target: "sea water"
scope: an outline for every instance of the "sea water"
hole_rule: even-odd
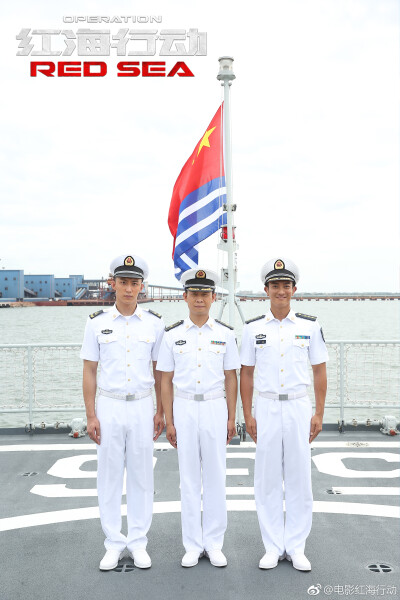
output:
[[[400,340],[400,302],[396,300],[356,300],[325,301],[321,300],[301,301],[293,299],[291,304],[294,311],[317,316],[319,322],[323,329],[325,341],[389,341]],[[10,344],[67,343],[81,344],[85,325],[88,315],[102,307],[88,306],[69,306],[39,307],[27,307],[9,308],[0,310],[0,345]],[[187,316],[187,306],[183,300],[164,300],[141,304],[142,308],[154,310],[162,315],[166,324],[171,324]],[[239,304],[246,320],[266,313],[269,309],[269,301],[248,300]],[[27,414],[0,414],[0,427],[26,424]],[[399,366],[398,361],[399,351],[395,350],[389,364],[383,364],[379,369],[389,371],[392,380],[399,378]],[[242,331],[242,323],[238,312],[235,308],[235,329],[239,345]],[[382,411],[372,416],[368,410],[357,410],[357,419],[382,417]],[[337,421],[338,410],[328,409],[326,413],[329,421]],[[211,316],[218,318],[220,311],[220,301],[212,305]],[[60,419],[60,415],[47,413],[45,421]],[[371,354],[371,362],[376,370],[379,357]],[[0,349],[0,378],[4,380],[7,374],[3,372],[1,363],[2,353]],[[391,399],[392,404],[399,403],[398,386],[394,387],[398,396]],[[228,307],[225,307],[221,320],[228,321]],[[399,415],[399,411],[386,409],[384,413]],[[63,418],[71,420],[72,414],[65,413]],[[331,386],[338,383],[331,381]],[[44,417],[40,414],[39,421]]]

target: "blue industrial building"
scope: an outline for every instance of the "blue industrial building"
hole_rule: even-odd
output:
[[[55,297],[54,274],[45,274],[43,275],[24,275],[25,288],[28,293],[29,297],[40,298],[45,298],[52,299]]]
[[[69,299],[78,299],[84,297],[89,285],[83,283],[84,275],[71,275],[67,278],[55,278],[55,284],[56,296]]]
[[[71,277],[66,278],[55,278],[55,288],[56,292],[58,292],[57,296],[65,298],[74,298],[76,293],[77,284],[75,278]]]
[[[89,284],[85,282],[83,275],[71,275],[66,278],[56,278],[53,274],[35,275],[25,275],[23,270],[6,270],[0,270],[0,302],[12,302],[26,300],[34,301],[41,299],[46,299],[53,300],[57,298],[68,299],[82,299],[88,296],[89,292]]]
[[[24,300],[24,270],[0,270],[0,296],[2,299],[15,300]]]

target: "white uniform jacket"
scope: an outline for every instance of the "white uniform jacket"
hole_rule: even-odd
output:
[[[156,361],[164,330],[164,324],[163,319],[138,306],[132,316],[125,316],[121,315],[114,304],[114,306],[87,320],[80,358],[101,363],[98,386],[104,390],[115,393],[128,394],[139,393],[151,388],[154,384],[154,379],[150,361]]]
[[[199,329],[188,317],[179,325],[165,332],[161,345],[157,365],[157,370],[168,372],[174,371],[173,382],[177,389],[192,394],[204,394],[214,391],[223,390],[225,379],[224,370],[240,369],[240,360],[234,333],[229,327],[222,325],[210,317],[206,323]]]
[[[241,364],[247,366],[258,366],[255,380],[256,391],[280,394],[306,392],[306,387],[311,383],[308,368],[308,359],[312,365],[328,362],[328,354],[320,326],[316,320],[307,316],[299,317],[291,310],[286,318],[280,321],[274,317],[270,310],[265,317],[252,321],[244,326],[241,347]]]

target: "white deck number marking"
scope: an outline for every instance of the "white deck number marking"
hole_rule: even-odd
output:
[[[349,443],[339,442],[313,442],[313,449],[326,448],[333,448],[337,451],[319,454],[312,458],[319,472],[347,479],[368,478],[386,479],[398,477],[400,470],[394,463],[398,463],[400,458],[396,453],[400,446],[399,442],[358,442],[357,449],[349,451]],[[0,518],[0,532],[59,523],[79,521],[99,518],[99,508],[95,506],[58,510],[52,511]],[[313,512],[341,515],[359,515],[400,519],[400,510],[398,504],[372,504],[365,502],[347,502],[332,494],[330,501],[316,500],[313,505]],[[96,471],[84,471],[82,466],[97,459],[92,444],[81,444],[79,451],[92,451],[92,453],[60,459],[49,469],[48,474],[58,478],[77,480],[96,477]],[[46,485],[38,485],[31,489],[32,493],[50,498],[96,497],[97,492],[94,487],[87,489],[67,487],[69,483],[62,483]],[[253,496],[254,492],[253,488],[239,485],[234,487],[227,487],[227,511],[256,511],[254,499],[236,498],[230,499],[229,496]],[[54,444],[44,445],[23,445],[0,446],[0,452],[65,452],[76,451],[76,447],[69,444]],[[345,495],[397,496],[399,492],[399,487],[374,487],[336,487]],[[255,460],[254,443],[245,442],[238,448],[230,448],[227,454],[228,466],[237,467],[232,458]],[[371,466],[367,461],[379,459],[387,461],[377,467],[386,465],[386,469],[381,471],[357,470],[347,467],[343,460],[359,458],[364,460],[365,468]],[[154,501],[154,514],[180,513],[180,500]],[[361,445],[376,449],[383,449],[387,452],[359,452]],[[169,443],[157,442],[154,449],[170,449]],[[126,516],[126,503],[121,506],[121,514]],[[228,486],[235,482],[228,479]],[[241,464],[241,476],[245,475]],[[347,451],[337,452],[341,447]],[[239,472],[234,468],[230,474]],[[242,452],[251,448],[252,452]],[[153,457],[153,466],[157,459]],[[336,481],[339,486],[342,482]]]
[[[365,471],[350,469],[345,466],[342,460],[347,458],[356,459],[365,459],[363,460],[380,459],[389,462],[400,462],[400,455],[392,453],[363,453],[346,452],[342,453],[326,453],[313,456],[312,460],[320,472],[330,475],[346,478],[395,478],[400,476],[400,469],[395,469],[388,471]]]
[[[96,455],[92,454],[87,454],[64,458],[57,460],[47,473],[55,477],[66,479],[97,478],[97,471],[86,471],[81,469],[82,465],[88,462],[97,461]],[[31,493],[42,496],[55,498],[58,497],[90,497],[97,496],[97,491],[95,488],[85,489],[81,488],[75,489],[68,488],[65,484],[51,484],[47,485],[36,485],[31,489]],[[122,494],[126,495],[126,472],[124,475],[123,489]],[[153,470],[158,459],[153,457]]]

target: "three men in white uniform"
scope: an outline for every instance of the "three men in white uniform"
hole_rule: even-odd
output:
[[[180,473],[182,536],[186,552],[181,563],[183,567],[191,567],[197,564],[204,551],[214,566],[223,567],[228,563],[222,549],[227,522],[226,499],[226,446],[235,434],[235,414],[237,390],[236,370],[241,364],[232,328],[208,316],[211,305],[216,299],[215,290],[218,279],[217,274],[208,270],[193,269],[184,273],[181,280],[185,287],[184,297],[189,309],[189,317],[167,328],[160,349],[156,370],[162,371],[162,400],[167,426],[166,435],[171,444],[177,447]],[[203,522],[201,518],[201,489],[203,483]]]
[[[327,352],[321,328],[314,317],[291,311],[290,300],[295,292],[299,274],[296,265],[290,260],[279,258],[268,261],[262,269],[261,277],[270,300],[270,310],[266,315],[247,321],[243,331],[241,350],[241,394],[247,431],[257,444],[256,451],[254,486],[257,512],[263,541],[266,553],[260,561],[259,567],[263,569],[274,568],[285,556],[297,570],[307,571],[312,569],[304,553],[306,539],[311,529],[312,515],[311,459],[310,444],[322,429],[322,423],[327,384],[326,371]],[[306,390],[311,381],[308,372],[308,359],[313,370],[316,410],[314,416]],[[255,387],[259,394],[255,402],[254,417],[252,415],[253,382],[255,365],[257,369]],[[284,481],[286,516],[284,521],[282,481]]]
[[[154,370],[164,329],[164,324],[159,314],[138,307],[137,299],[148,273],[147,263],[138,256],[132,254],[117,257],[111,264],[110,269],[113,279],[111,284],[116,294],[116,304],[109,310],[100,310],[91,315],[87,321],[81,353],[84,360],[83,377],[83,390],[86,409],[88,436],[97,443],[98,472],[97,478],[100,518],[105,537],[106,554],[100,563],[100,570],[110,570],[116,567],[123,551],[128,548],[138,568],[147,568],[151,567],[151,560],[146,550],[147,534],[151,524],[153,504],[153,440],[157,439],[164,429],[164,423],[160,392],[160,373]],[[121,503],[125,465],[128,531],[126,536],[121,533]],[[154,383],[158,408],[154,416],[153,402],[151,393]],[[97,384],[97,368],[99,360],[101,364],[100,376]],[[96,389],[99,395],[95,403]]]

